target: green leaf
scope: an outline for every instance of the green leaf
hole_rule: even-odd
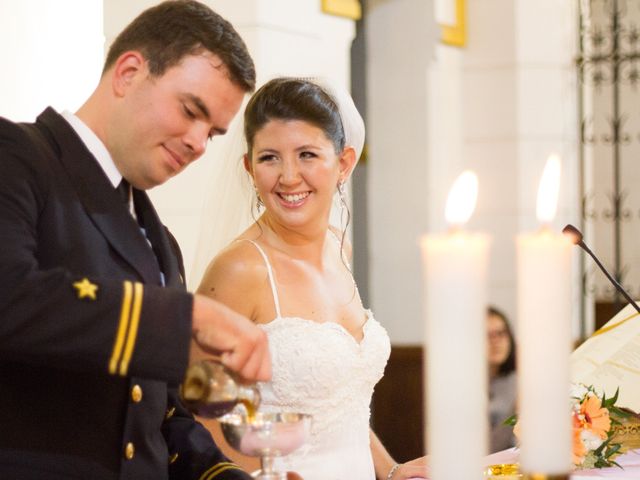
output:
[[[614,414],[616,416],[623,418],[628,418],[634,415],[632,413],[628,411],[615,406],[610,406],[612,407],[609,407],[610,414]]]
[[[517,422],[518,419],[517,414],[514,414],[507,418],[503,421],[503,425],[514,426]]]
[[[615,443],[617,444],[611,444],[606,453],[605,456],[607,459],[612,456],[618,453],[619,449],[620,450],[622,446],[623,445]]]
[[[618,398],[619,394],[619,388],[617,388],[615,393],[613,397],[605,400],[605,396],[603,393],[603,398],[602,405],[606,408],[614,406]]]

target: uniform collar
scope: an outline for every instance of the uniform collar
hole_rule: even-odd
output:
[[[122,177],[105,145],[99,138],[78,116],[67,110],[60,114],[69,124],[80,138],[90,152],[95,158],[110,181],[115,188],[120,184]]]

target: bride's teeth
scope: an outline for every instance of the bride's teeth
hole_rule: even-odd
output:
[[[298,194],[290,195],[282,194],[282,196],[287,202],[294,203],[299,201],[306,197],[308,194],[306,193],[304,194]]]

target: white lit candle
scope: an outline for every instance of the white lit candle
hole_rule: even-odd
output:
[[[487,452],[487,386],[488,382],[486,332],[486,282],[489,241],[488,235],[463,232],[462,227],[474,211],[477,194],[477,178],[472,172],[464,172],[455,183],[447,199],[446,218],[453,228],[449,233],[436,235],[429,234],[420,238],[424,270],[426,330],[426,356],[427,447],[430,454],[431,476],[437,480],[453,480],[482,478],[483,458]]]
[[[522,472],[529,474],[563,475],[570,471],[571,461],[571,420],[569,406],[569,359],[571,348],[570,319],[570,274],[571,244],[563,235],[551,232],[547,226],[555,216],[560,180],[560,159],[553,154],[547,162],[538,190],[537,216],[543,227],[539,232],[519,235],[517,243],[518,281],[518,400],[521,450],[520,459]]]

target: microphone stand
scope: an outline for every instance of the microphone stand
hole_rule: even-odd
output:
[[[567,224],[562,231],[573,243],[581,247],[585,252],[589,254],[609,280],[623,297],[635,308],[638,313],[640,313],[640,308],[637,304],[624,289],[610,274],[595,255],[584,242],[582,233],[577,228],[570,224]]]

